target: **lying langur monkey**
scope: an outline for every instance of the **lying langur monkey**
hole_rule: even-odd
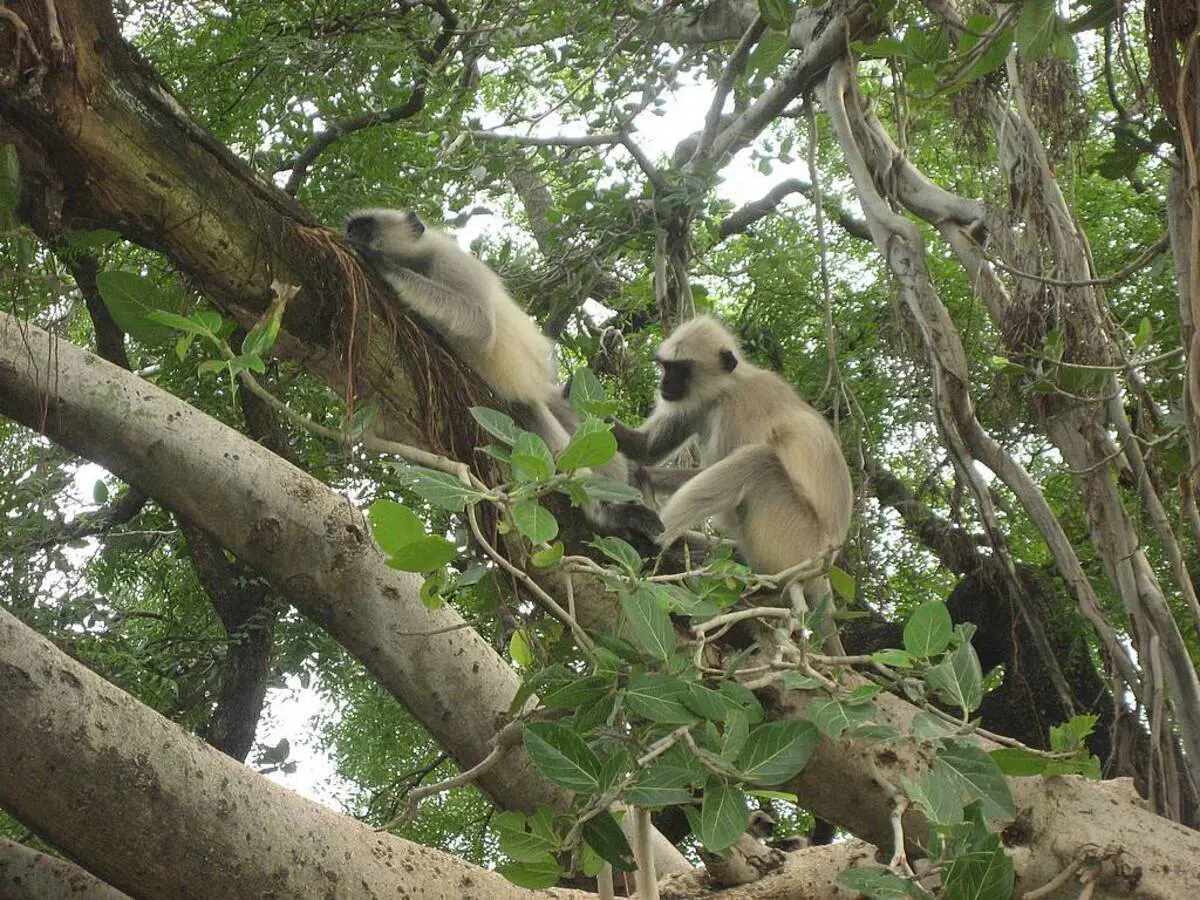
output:
[[[451,348],[501,399],[519,405],[527,414],[528,427],[541,436],[554,453],[561,453],[570,440],[569,428],[577,427],[556,383],[551,342],[512,298],[499,278],[487,265],[460,247],[451,236],[429,227],[411,210],[369,209],[351,214],[344,227],[347,240],[397,293],[403,302],[438,330]],[[662,525],[654,511],[635,503],[599,502],[584,508],[594,526],[609,533],[655,538]],[[620,456],[601,470],[610,477],[629,482],[628,463]]]
[[[802,400],[782,377],[745,361],[735,337],[712,317],[701,316],[681,325],[664,340],[655,357],[662,370],[659,398],[649,419],[636,431],[617,421],[612,428],[622,452],[637,463],[658,463],[694,436],[698,445],[701,469],[643,468],[642,475],[655,490],[674,490],[661,512],[664,528],[658,542],[667,547],[688,529],[714,516],[719,528],[734,539],[751,570],[773,576],[806,560],[833,555],[845,540],[850,525],[853,497],[850,475],[835,434],[823,416]],[[827,577],[808,579],[794,602],[811,610],[828,589]]]

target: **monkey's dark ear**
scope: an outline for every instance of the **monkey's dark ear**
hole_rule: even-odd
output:
[[[426,226],[417,214],[411,211],[407,211],[406,215],[407,221],[413,232],[414,236],[420,236],[426,230]]]
[[[724,349],[720,351],[721,365],[725,372],[731,372],[736,368],[738,361],[734,352],[728,349]]]

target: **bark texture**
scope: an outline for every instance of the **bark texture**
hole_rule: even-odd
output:
[[[261,898],[375,900],[382,896],[415,896],[453,900],[524,900],[531,897],[588,897],[575,891],[534,892],[515,887],[496,873],[476,867],[448,854],[372,830],[278,786],[182,730],[66,656],[6,612],[0,610],[0,757],[6,761],[0,777],[0,804],[85,863],[90,871],[136,898],[257,900]]]

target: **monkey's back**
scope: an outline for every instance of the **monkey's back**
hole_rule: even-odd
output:
[[[772,372],[742,362],[736,388],[723,397],[708,436],[701,439],[701,465],[708,466],[747,444],[764,444],[773,451],[779,470],[761,472],[753,504],[760,513],[741,523],[741,529],[771,528],[778,534],[746,535],[746,545],[762,548],[770,558],[751,561],[758,571],[777,571],[843,542],[848,531],[853,507],[853,488],[838,439],[824,417],[798,395],[792,386]],[[804,536],[796,545],[779,539],[788,535]]]
[[[510,295],[499,276],[484,263],[462,249],[451,236],[429,229],[425,237],[438,251],[431,256],[432,270],[429,276],[451,288],[469,294],[484,293],[483,302],[493,310],[493,328],[490,341],[483,345],[470,341],[451,341],[458,355],[502,398],[527,404],[545,403],[554,390],[551,342]]]
[[[511,298],[501,285],[502,297],[496,297],[495,339],[486,358],[472,365],[496,392],[507,399],[528,403],[546,403],[556,392],[553,375],[552,344],[523,309]]]

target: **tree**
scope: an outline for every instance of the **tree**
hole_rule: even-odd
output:
[[[0,807],[89,872],[131,896],[365,895],[395,889],[513,897],[630,858],[612,803],[659,809],[654,856],[685,893],[701,891],[667,837],[698,839],[718,884],[738,881],[712,854],[742,843],[748,786],[794,792],[798,805],[763,799],[793,828],[804,809],[864,841],[802,850],[761,887],[784,896],[812,876],[864,890],[997,896],[1081,877],[1099,895],[1187,896],[1197,884],[1195,818],[1200,732],[1192,440],[1179,348],[1188,346],[1195,169],[1170,196],[1172,231],[1159,237],[1175,145],[1188,149],[1196,131],[1166,93],[1194,63],[1195,25],[1155,5],[1150,46],[1134,43],[1128,11],[1088,6],[1071,21],[1032,1],[967,16],[942,3],[882,12],[863,2],[813,7],[717,0],[699,9],[598,4],[564,14],[561,5],[343,4],[310,13],[272,3],[176,8],[61,0],[0,10],[0,187],[12,312],[0,324],[0,413],[5,414],[6,604],[0,653]],[[416,323],[320,220],[378,203],[412,205],[430,218],[485,202],[526,223],[531,237],[482,249],[575,363],[590,361],[606,383],[578,374],[571,392],[583,414],[642,408],[649,395],[648,350],[662,329],[704,307],[731,318],[754,355],[782,370],[835,419],[861,486],[859,520],[834,582],[895,650],[822,658],[787,609],[731,607],[765,586],[727,555],[656,581],[628,545],[592,537],[561,495],[620,489],[575,473],[612,453],[606,427],[592,416],[557,461],[501,412],[472,375]],[[461,839],[472,816],[488,816],[520,889],[460,859],[364,828],[273,788],[242,765],[269,679],[312,674],[352,712],[328,730],[362,789],[365,818],[403,830],[494,865],[496,845]],[[974,645],[1003,661],[1002,691],[1022,692],[1022,667],[1044,682],[1027,751],[970,723],[984,684]],[[666,159],[645,151],[646,123],[689,80],[711,93],[708,111]],[[718,184],[742,153],[768,174],[805,148],[806,170],[733,209]],[[929,598],[950,581],[931,555],[1004,608],[978,635]],[[85,516],[71,497],[78,458],[98,462],[127,488],[106,477]],[[85,876],[5,843],[0,875],[26,867],[52,879]],[[413,786],[450,778],[442,752],[487,801],[459,786],[439,811]],[[1087,758],[1093,686],[1107,682],[1103,761]],[[1152,59],[1166,121],[1145,104],[1140,71]],[[1088,782],[1101,766],[1134,777],[1152,812],[1121,782]],[[422,729],[378,727],[393,697]],[[557,136],[538,124],[587,120],[587,135]],[[1148,264],[1173,242],[1178,272]],[[177,724],[202,732],[230,761],[185,736]],[[368,522],[338,491],[373,504]],[[1084,806],[1119,813],[1087,821]]]

